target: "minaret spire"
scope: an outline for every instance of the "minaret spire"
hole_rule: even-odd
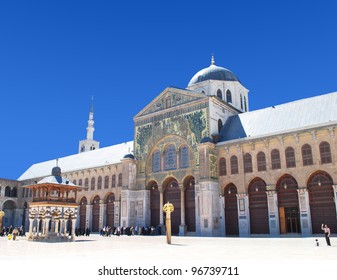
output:
[[[93,134],[95,129],[94,128],[94,121],[93,117],[94,113],[93,102],[93,95],[92,98],[91,104],[90,108],[89,115],[88,125],[86,131],[87,129],[87,140],[93,140]]]
[[[85,140],[80,141],[79,146],[79,153],[87,151],[94,150],[99,148],[99,142],[95,141],[94,138],[94,129],[95,131],[94,124],[94,106],[93,102],[94,98],[92,95],[90,107],[89,114],[88,124],[86,129],[87,133],[87,136]]]
[[[211,65],[215,65],[214,54],[212,54],[211,59]]]

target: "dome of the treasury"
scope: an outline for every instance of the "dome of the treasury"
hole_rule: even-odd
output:
[[[194,75],[190,81],[188,85],[188,87],[189,87],[195,84],[208,80],[232,81],[236,81],[240,82],[237,76],[231,71],[225,68],[217,66],[214,63],[214,57],[212,57],[211,65],[208,67],[201,70]]]

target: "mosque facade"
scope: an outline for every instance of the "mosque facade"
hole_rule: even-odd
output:
[[[297,234],[303,236],[321,233],[321,223],[328,224],[333,232],[337,232],[336,205],[337,197],[337,142],[336,138],[337,110],[337,92],[317,96],[249,112],[248,91],[233,72],[225,68],[217,66],[212,58],[211,65],[195,74],[190,81],[186,89],[168,87],[134,117],[134,140],[116,145],[100,148],[98,141],[94,140],[94,110],[90,108],[87,132],[87,138],[79,143],[78,153],[58,159],[58,165],[62,170],[62,176],[81,187],[76,198],[78,205],[76,227],[98,232],[104,226],[118,227],[139,226],[164,226],[163,205],[168,201],[174,205],[172,216],[172,234],[181,235],[212,236],[237,236]],[[33,195],[25,186],[31,185],[48,176],[55,164],[55,158],[48,161],[32,165],[16,180],[0,179],[0,208],[6,212],[5,224],[24,225],[28,228],[28,207]]]

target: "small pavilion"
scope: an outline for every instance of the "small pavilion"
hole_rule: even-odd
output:
[[[60,167],[57,166],[52,169],[52,174],[33,185],[24,186],[24,187],[32,190],[33,195],[32,202],[29,203],[29,227],[28,240],[31,241],[56,242],[75,241],[75,228],[79,204],[76,203],[77,193],[82,188],[75,185],[66,178],[62,177]]]

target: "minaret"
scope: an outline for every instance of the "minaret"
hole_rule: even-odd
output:
[[[93,117],[94,113],[93,100],[93,96],[92,99],[89,114],[88,125],[86,129],[87,131],[87,136],[86,140],[81,140],[79,143],[79,153],[93,150],[98,149],[99,149],[99,142],[94,140],[93,138],[94,128],[94,119]]]

